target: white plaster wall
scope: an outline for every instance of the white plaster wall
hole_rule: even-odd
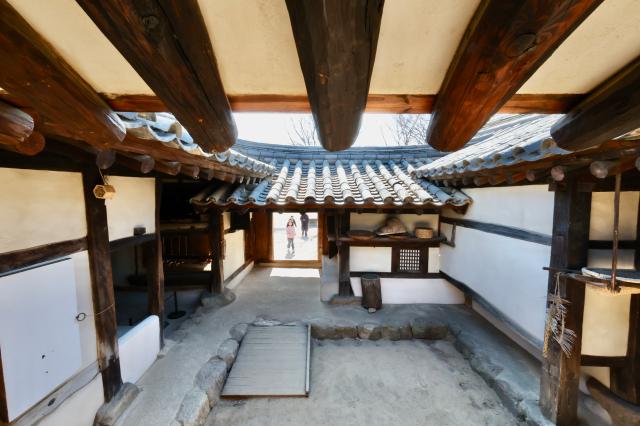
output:
[[[225,242],[226,246],[225,257],[223,261],[223,267],[224,279],[226,279],[230,276],[243,265],[245,261],[244,244],[244,230],[238,230],[234,232],[225,234]]]
[[[613,208],[614,194],[611,192],[594,192],[592,196],[591,210],[590,237],[591,240],[612,240],[613,232]],[[622,240],[636,240],[636,227],[638,215],[638,204],[639,192],[621,192],[620,205],[619,230],[619,238]]]
[[[404,224],[410,232],[414,230],[415,226],[432,227],[436,232],[438,228],[438,214],[425,214],[421,215],[413,214],[390,214],[364,213],[358,214],[353,212],[350,216],[350,225],[351,229],[376,231],[375,230],[383,225],[387,217],[398,217]]]
[[[400,278],[381,278],[382,303],[387,304],[404,304],[425,303],[448,304],[460,304],[464,303],[464,294],[459,290],[444,279]],[[351,285],[355,296],[360,297],[362,296],[361,282],[359,277],[351,277]]]
[[[248,266],[244,269],[233,279],[229,282],[225,284],[225,288],[231,289],[232,290],[239,286],[242,282],[251,272],[253,270],[254,264],[252,261]]]
[[[56,410],[41,420],[38,424],[40,426],[88,426],[93,424],[96,412],[104,402],[104,398],[102,381],[102,377],[99,373],[89,384],[79,390],[62,403]]]
[[[160,342],[159,338],[160,328],[159,318],[155,315],[151,315],[142,321],[118,339],[119,354],[122,380],[125,382],[136,383],[153,363],[155,361],[160,349]]]
[[[350,247],[350,257],[349,259],[351,271],[366,272],[391,272],[391,267],[392,247]]]
[[[611,295],[588,286],[585,295],[585,304],[583,321],[582,354],[608,356],[621,356],[626,355],[629,320],[630,300],[631,295]],[[613,237],[613,206],[614,194],[610,192],[598,192],[592,194],[590,230],[590,239],[611,241]],[[621,192],[619,235],[621,240],[635,240],[638,212],[639,192]],[[588,261],[589,267],[611,268],[612,250],[590,250]],[[634,250],[620,250],[618,258],[618,267],[634,269]],[[602,375],[601,370],[593,373]],[[609,382],[603,382],[606,386]]]
[[[77,313],[83,312],[87,314],[87,318],[79,323],[81,347],[81,354],[82,368],[85,368],[97,360],[96,335],[93,313],[93,299],[91,285],[88,254],[87,250],[70,255],[73,261],[76,284],[76,293]]]
[[[116,193],[114,198],[106,201],[109,236],[110,241],[133,236],[134,227],[142,226],[146,228],[146,233],[151,233],[155,232],[155,178],[142,178],[111,176],[107,176],[108,183],[116,188]]]
[[[458,226],[456,230],[455,249],[444,245],[440,246],[440,269],[455,279],[461,281],[480,295],[508,318],[538,340],[542,340],[545,320],[548,273],[541,268],[549,264],[550,248],[551,247]],[[441,229],[445,235],[450,235],[452,226],[442,222]]]
[[[75,173],[0,168],[0,252],[5,252],[33,247],[45,244],[84,237],[87,231],[81,173]]]
[[[585,307],[583,320],[582,354],[608,356],[626,356],[629,324],[631,294],[612,295],[590,286],[586,286],[585,295]]]
[[[321,274],[321,299],[324,303],[328,301],[336,294],[338,294],[339,288],[339,274],[338,255],[331,258],[325,255],[321,256],[322,263]]]
[[[443,211],[443,216],[460,218],[520,228],[525,230],[547,234],[552,234],[554,193],[549,191],[547,185],[524,185],[526,186],[508,187],[468,188],[463,190],[473,201],[466,213],[462,215],[448,209]]]

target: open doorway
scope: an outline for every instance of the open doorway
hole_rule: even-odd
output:
[[[272,259],[275,261],[319,261],[318,216],[318,212],[287,212],[283,213],[273,213],[272,222]],[[288,227],[289,222],[292,226]]]

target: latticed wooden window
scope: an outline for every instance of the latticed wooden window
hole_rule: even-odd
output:
[[[404,274],[422,274],[427,273],[428,253],[427,249],[423,248],[406,248],[394,247],[392,253],[392,272]]]

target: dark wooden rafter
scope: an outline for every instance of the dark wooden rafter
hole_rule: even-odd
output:
[[[93,193],[94,186],[102,182],[102,178],[96,168],[83,172],[83,184],[87,223],[87,245],[88,249],[95,325],[96,330],[98,363],[102,376],[104,396],[107,403],[117,394],[122,385],[118,348],[115,300],[112,273],[109,236],[108,231],[106,206],[104,200],[96,199]]]
[[[583,99],[585,95],[573,94],[516,94],[511,98],[500,108],[499,113],[536,113],[551,114],[567,112]],[[228,95],[231,108],[234,112],[294,112],[307,113],[311,111],[307,95],[259,95]],[[369,94],[364,112],[416,114],[422,114],[431,113],[436,96],[432,95],[386,94]],[[103,95],[104,99],[114,110],[121,111],[150,112],[159,112],[168,111],[166,106],[156,95]],[[8,94],[3,94],[0,90],[0,98],[12,99]]]
[[[87,249],[87,239],[83,237],[77,239],[62,241],[29,248],[25,249],[17,250],[0,254],[0,273],[4,273],[16,269],[28,267],[35,264],[57,258],[69,255]]]
[[[312,111],[323,147],[330,151],[337,151],[349,148],[354,142],[359,130],[362,113],[365,109],[371,76],[376,53],[384,0],[287,0],[286,2],[294,37]]]
[[[20,109],[0,101],[0,146],[4,149],[27,155],[34,155],[40,152],[44,149],[45,141],[43,136],[39,131],[34,131],[35,123],[33,117]]]
[[[433,147],[442,151],[454,151],[464,146],[476,133],[517,91],[579,24],[600,4],[602,0],[530,0],[514,2],[498,0],[482,0],[470,22],[448,70],[436,100],[428,132],[427,141]]]
[[[619,72],[596,88],[580,103],[552,127],[551,132],[552,137],[560,147],[570,150],[579,150],[594,147],[640,127],[640,58],[637,58]]]
[[[125,135],[125,128],[121,121],[105,102],[55,50],[50,44],[31,27],[19,13],[12,8],[6,0],[0,0],[0,56],[5,58],[0,69],[0,87],[21,98],[28,100],[29,104],[43,117],[43,132],[50,134],[62,134],[73,139],[85,141],[96,146],[103,146],[120,143]]]
[[[208,32],[197,0],[116,0],[105,2],[98,2],[90,0],[76,0],[87,14],[159,97],[167,107],[189,131],[199,145],[206,151],[224,151],[235,143],[237,132],[229,104],[222,83]]]

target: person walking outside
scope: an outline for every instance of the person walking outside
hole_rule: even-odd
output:
[[[295,254],[294,240],[296,236],[296,229],[297,225],[292,215],[288,221],[286,225],[287,248],[288,251],[291,251],[292,254]]]
[[[302,237],[306,239],[307,237],[308,239],[309,216],[305,213],[307,212],[302,212],[300,216],[301,228]]]

